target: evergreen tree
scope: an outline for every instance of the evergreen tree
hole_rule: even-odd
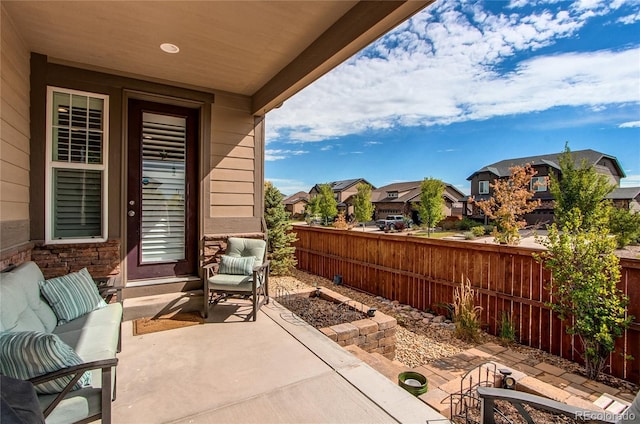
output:
[[[364,230],[364,224],[372,219],[374,207],[371,201],[371,186],[365,183],[361,183],[357,185],[357,193],[354,197],[354,211],[355,219],[359,222],[363,224],[363,232]]]
[[[607,218],[609,211],[609,205],[604,198],[615,188],[604,175],[598,173],[593,165],[589,165],[584,159],[578,168],[567,143],[564,152],[559,156],[560,178],[556,177],[555,173],[551,172],[549,189],[555,200],[554,211],[555,219],[559,227],[563,227],[570,211],[577,208],[581,211],[583,229],[598,225],[600,221]]]
[[[333,191],[329,184],[319,184],[319,194],[316,196],[319,197],[318,204],[318,211],[325,223],[325,225],[328,225],[328,221],[336,216],[338,212],[337,209],[337,202],[335,199]]]
[[[427,233],[430,238],[431,227],[432,228],[444,218],[443,209],[445,205],[443,196],[445,188],[444,183],[440,180],[432,178],[425,178],[421,183],[420,203],[417,207],[421,219],[423,223],[427,228]]]
[[[264,215],[267,227],[268,237],[268,256],[271,262],[271,272],[275,275],[284,275],[289,274],[291,270],[297,263],[294,255],[295,247],[291,244],[297,240],[296,235],[292,230],[292,226],[289,220],[289,216],[283,203],[283,196],[278,189],[269,182],[265,183]]]

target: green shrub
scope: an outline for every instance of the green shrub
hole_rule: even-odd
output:
[[[501,319],[499,337],[504,344],[510,344],[514,342],[516,338],[516,333],[515,326],[512,319],[510,315],[503,311],[501,315]]]
[[[463,233],[465,240],[472,240],[476,238],[476,237],[472,231],[467,231]]]
[[[463,277],[459,288],[456,288],[454,292],[453,315],[453,320],[455,324],[455,336],[463,340],[473,342],[477,341],[479,337],[480,321],[480,315],[481,307],[475,305],[475,299],[477,296],[475,292],[471,287],[470,280]]]
[[[484,235],[490,235],[494,232],[495,228],[495,226],[491,225],[485,225],[483,226],[484,230]]]
[[[485,235],[485,228],[482,226],[474,226],[476,227],[472,227],[471,230],[472,234],[476,237],[480,237]]]
[[[467,231],[471,229],[471,228],[481,224],[469,218],[465,217],[463,219],[457,222],[456,223],[455,228],[458,230],[463,231]]]

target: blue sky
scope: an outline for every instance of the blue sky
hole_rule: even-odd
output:
[[[468,176],[484,166],[504,159],[560,152],[567,141],[571,150],[594,149],[617,157],[627,175],[621,186],[640,186],[640,0],[527,1],[523,0],[466,2],[439,0],[299,93],[267,115],[265,178],[287,195],[310,190],[314,184],[361,177],[378,187],[395,182],[439,178],[469,194]]]

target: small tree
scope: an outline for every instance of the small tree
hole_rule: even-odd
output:
[[[295,247],[291,244],[297,240],[296,234],[292,232],[292,226],[289,220],[289,215],[286,210],[283,203],[283,196],[278,189],[269,182],[265,183],[264,215],[267,227],[268,239],[268,248],[271,270],[274,275],[287,275],[297,263],[294,255]]]
[[[307,218],[307,223],[310,223],[310,220],[314,218],[317,215],[319,215],[319,200],[320,200],[318,196],[315,196],[310,199],[305,207],[305,214]]]
[[[420,215],[423,225],[426,225],[428,235],[430,238],[431,229],[444,218],[443,209],[445,205],[443,196],[445,188],[444,183],[440,180],[432,178],[425,178],[421,183],[420,203],[416,207]]]
[[[617,242],[617,247],[622,248],[628,245],[640,242],[640,212],[633,212],[627,209],[611,208],[609,215],[609,228],[612,234],[615,235]]]
[[[523,215],[536,209],[540,204],[540,200],[531,200],[535,193],[530,186],[531,179],[538,173],[529,164],[523,166],[514,166],[510,168],[510,177],[506,179],[498,179],[490,185],[493,190],[493,195],[490,199],[475,202],[488,218],[495,220],[496,227],[493,234],[496,242],[512,245],[518,245],[520,239],[519,230],[526,225],[526,221],[520,219]]]
[[[364,224],[371,220],[374,211],[374,207],[371,201],[371,185],[364,183],[359,183],[357,186],[357,192],[354,198],[354,212],[355,218],[357,222],[363,223],[363,232],[364,230]]]
[[[569,212],[575,208],[579,209],[583,216],[582,227],[595,226],[600,219],[605,219],[609,211],[608,204],[604,204],[606,196],[614,190],[614,185],[610,183],[606,176],[597,172],[594,166],[589,164],[584,159],[578,168],[567,143],[564,151],[558,158],[560,169],[560,178],[551,171],[549,190],[555,199],[554,210],[554,215],[559,228],[563,227]]]
[[[325,225],[328,225],[328,220],[336,216],[338,212],[337,209],[337,201],[335,200],[333,190],[329,184],[319,184],[319,194],[316,196],[319,198],[318,203],[318,212],[324,220]]]
[[[615,241],[609,234],[606,225],[600,224],[592,228],[584,229],[583,216],[579,209],[575,208],[565,214],[564,224],[560,232],[556,223],[550,227],[548,238],[539,240],[548,250],[540,254],[533,255],[548,269],[552,271],[552,279],[548,288],[552,294],[553,302],[547,305],[558,313],[561,319],[571,319],[571,324],[566,331],[578,337],[582,345],[587,377],[595,380],[603,369],[610,354],[615,348],[615,339],[621,336],[633,317],[626,317],[626,307],[629,301],[616,286],[620,278],[619,259],[614,253]]]

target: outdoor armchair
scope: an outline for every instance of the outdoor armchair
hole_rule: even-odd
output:
[[[210,305],[215,304],[231,295],[249,296],[252,301],[252,316],[254,322],[257,317],[257,313],[262,304],[269,302],[268,286],[269,272],[269,262],[266,258],[267,249],[265,240],[258,239],[240,238],[232,237],[228,239],[226,253],[220,257],[220,262],[204,265],[204,317],[207,318]]]

